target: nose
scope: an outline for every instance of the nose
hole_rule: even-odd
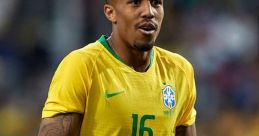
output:
[[[154,18],[154,8],[150,2],[150,0],[148,0],[143,3],[143,8],[142,17],[147,19],[151,19]]]

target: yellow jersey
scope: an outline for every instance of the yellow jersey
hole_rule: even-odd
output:
[[[42,118],[52,117],[60,113],[79,113],[84,115],[80,135],[83,136],[174,136],[176,127],[182,125],[186,126],[191,125],[195,122],[196,112],[194,107],[196,96],[196,92],[193,69],[190,63],[185,59],[179,55],[165,50],[155,46],[153,47],[150,68],[145,72],[138,72],[125,64],[113,51],[106,40],[107,36],[101,36],[101,38],[95,42],[72,52],[63,59],[55,73],[51,83],[47,100],[43,109]]]

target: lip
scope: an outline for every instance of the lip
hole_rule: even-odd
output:
[[[155,33],[155,30],[150,30],[138,29],[140,32],[146,35],[151,35]]]
[[[147,22],[143,22],[138,25],[137,29],[142,33],[146,35],[151,35],[155,33],[157,29],[157,27],[156,23],[155,23],[151,21]]]

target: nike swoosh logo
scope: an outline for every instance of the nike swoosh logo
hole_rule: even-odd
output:
[[[106,98],[110,98],[120,94],[124,92],[125,91],[121,91],[117,92],[111,93],[106,92],[104,93],[105,97]]]

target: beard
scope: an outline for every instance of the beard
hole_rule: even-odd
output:
[[[143,52],[150,51],[153,47],[155,42],[153,41],[149,41],[151,42],[144,42],[146,43],[142,42],[144,43],[140,42],[135,42],[133,46],[134,46],[134,48],[141,52]]]

